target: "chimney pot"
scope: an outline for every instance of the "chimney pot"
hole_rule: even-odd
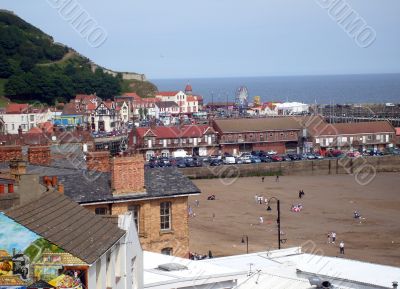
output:
[[[14,184],[10,183],[9,185],[8,183],[8,193],[14,193]]]
[[[55,187],[56,187],[57,183],[58,183],[57,178],[57,176],[53,176],[51,182],[52,186]]]
[[[60,183],[59,183],[57,187],[57,191],[60,193],[64,194],[64,185]]]

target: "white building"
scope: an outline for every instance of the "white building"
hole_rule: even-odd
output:
[[[307,104],[296,102],[287,102],[283,103],[280,103],[276,104],[276,105],[278,112],[279,115],[294,115],[305,114],[309,112],[309,105]]]
[[[18,129],[21,128],[23,132],[28,132],[31,128],[36,127],[40,124],[51,120],[53,114],[50,109],[46,108],[35,108],[31,107],[27,104],[9,104],[6,109],[5,113],[1,115],[4,123],[4,132],[10,134],[18,134]]]
[[[111,101],[107,102],[102,101],[91,115],[88,121],[90,126],[93,131],[109,132],[120,129],[121,121],[120,116],[118,112],[116,103]]]
[[[230,268],[237,271],[245,271],[244,275],[238,276],[238,282],[237,289],[275,289],[279,288],[286,289],[314,289],[318,288],[323,289],[333,288],[338,289],[363,289],[394,288],[393,282],[400,282],[400,268],[369,263],[334,257],[305,253],[298,247],[272,251],[202,260],[198,262]]]
[[[188,111],[187,95],[182,91],[166,91],[162,92],[160,92],[155,96],[163,102],[167,101],[171,101],[176,102],[179,106],[179,113],[187,113]]]
[[[144,284],[143,288],[150,289],[212,289],[227,289],[236,288],[237,282],[237,277],[246,272],[243,272],[216,265],[204,263],[187,259],[159,254],[145,251],[144,254]]]

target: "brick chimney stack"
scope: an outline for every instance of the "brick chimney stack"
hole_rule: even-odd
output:
[[[103,172],[110,172],[111,168],[110,167],[110,152],[108,151],[96,151],[94,152],[88,152],[86,158],[87,169],[89,170]]]
[[[121,194],[138,193],[145,192],[144,167],[144,160],[143,156],[139,155],[127,157],[119,157],[111,159],[111,182],[113,194]]]
[[[22,147],[20,146],[0,146],[0,162],[4,162],[16,159],[21,159],[23,158],[22,151]]]
[[[10,168],[10,173],[13,177],[17,179],[20,175],[26,174],[26,169],[27,165],[26,161],[25,161],[21,159],[19,159],[14,160],[10,160],[9,166]]]
[[[46,166],[50,165],[51,161],[51,157],[50,148],[49,146],[30,146],[28,149],[28,159],[29,163],[37,165],[44,165]]]

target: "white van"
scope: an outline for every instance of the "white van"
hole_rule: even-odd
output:
[[[228,156],[224,158],[223,161],[224,164],[235,164],[236,162],[236,161],[235,157],[231,156]]]

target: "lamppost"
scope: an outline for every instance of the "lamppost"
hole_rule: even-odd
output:
[[[281,249],[281,243],[283,243],[281,239],[280,218],[280,200],[275,197],[270,197],[272,198],[269,198],[267,203],[268,207],[267,206],[267,211],[272,211],[271,206],[270,208],[270,203],[274,198],[277,202],[277,207],[278,215],[277,219],[278,233],[278,249]]]
[[[248,240],[248,235],[243,235],[242,238],[241,242],[243,245],[246,241],[246,249],[247,247],[246,251],[248,255],[249,251],[248,243],[249,245]]]

